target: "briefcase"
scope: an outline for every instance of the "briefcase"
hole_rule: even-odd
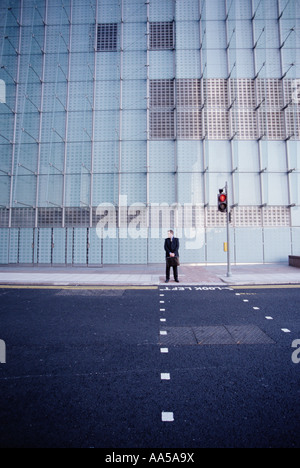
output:
[[[176,266],[180,266],[180,264],[179,257],[167,257],[167,265],[170,267]]]

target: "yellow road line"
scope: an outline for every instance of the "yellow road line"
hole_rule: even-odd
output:
[[[159,286],[89,286],[63,285],[4,285],[0,285],[0,289],[55,289],[78,290],[157,290]]]

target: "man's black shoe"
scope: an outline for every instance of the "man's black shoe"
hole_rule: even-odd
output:
[[[180,280],[176,279],[175,282],[179,283],[179,281]]]
[[[169,282],[168,278],[166,281],[165,279],[165,283],[168,283]]]

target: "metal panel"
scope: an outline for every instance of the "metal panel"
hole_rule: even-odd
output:
[[[211,263],[219,262],[226,263],[227,259],[227,255],[224,251],[224,242],[226,242],[226,229],[207,229],[207,263],[213,262]]]
[[[182,263],[206,263],[206,234],[204,228],[184,228],[183,232],[185,237],[180,240],[181,249],[180,250],[180,258]]]
[[[37,250],[38,254],[37,259],[37,263],[42,264],[51,264],[51,260],[52,254],[51,255],[52,247],[52,229],[47,228],[43,229],[42,228],[38,230],[38,239],[37,237],[38,243]]]
[[[172,21],[174,16],[173,5],[173,1],[167,0],[151,0],[150,5],[150,12],[149,17],[150,21]]]
[[[103,263],[106,264],[118,264],[119,261],[118,256],[118,250],[119,252],[118,243],[118,238],[108,237],[103,239]]]
[[[262,228],[235,228],[235,261],[238,263],[263,263],[263,237]]]
[[[182,0],[178,2],[176,2],[176,18],[181,19],[179,20],[185,21],[192,20],[196,18],[199,18],[200,14],[199,13],[199,1],[189,0]]]
[[[80,265],[87,264],[87,229],[85,228],[74,228],[73,235],[73,264],[77,265],[82,264]]]
[[[149,55],[150,57],[150,70],[149,68],[150,79],[170,79],[174,78],[173,51],[150,51]]]
[[[165,173],[151,174],[151,172],[149,176],[150,196],[150,203],[164,203],[171,204],[175,203],[175,177],[173,172],[169,174]]]
[[[9,242],[9,229],[0,229],[0,264],[7,264],[8,262]]]
[[[89,228],[89,235],[88,264],[91,265],[96,265],[98,266],[102,264],[102,240],[97,234],[97,232],[95,228],[91,228],[90,230]]]
[[[18,229],[13,228],[9,229],[9,246],[8,259],[8,263],[12,264],[16,264],[18,263],[19,243],[19,229]]]
[[[264,228],[264,258],[265,262],[288,262],[288,257],[291,253],[291,228]]]
[[[65,264],[66,260],[66,229],[60,228],[54,228],[53,231],[53,242],[52,263],[55,264]]]
[[[164,240],[167,236],[167,230],[163,231],[163,234],[159,228],[153,228],[149,229],[148,252],[148,263],[164,263],[165,256],[164,245]],[[166,274],[163,266],[161,272],[162,276]]]
[[[246,345],[249,344],[274,344],[275,342],[270,338],[258,327],[254,325],[236,326],[230,326],[226,325],[225,327],[232,337],[232,338],[236,344]]]
[[[19,263],[28,264],[32,264],[33,262],[34,237],[34,229],[32,229],[20,228],[19,245]]]
[[[130,236],[130,233],[128,233],[127,229],[120,229],[120,236],[126,235],[126,238],[120,240],[120,264],[147,264],[147,239],[138,238],[133,240]]]
[[[225,344],[230,345],[235,344],[235,341],[231,335],[228,331],[224,326],[206,326],[204,327],[198,327],[194,328],[195,335],[197,340],[197,343],[201,345],[216,345]]]
[[[300,227],[296,227],[292,228],[292,254],[295,255],[300,256]]]
[[[72,265],[73,263],[73,234],[74,228],[67,228],[65,229],[66,235],[66,262],[68,265]]]
[[[174,142],[170,141],[151,141],[149,144],[149,162],[150,160],[149,171],[152,172],[169,172],[174,166],[174,153],[175,149]]]
[[[128,205],[135,203],[142,203],[140,204],[146,203],[146,174],[122,174],[121,179],[120,190],[122,195],[127,195],[127,201]]]

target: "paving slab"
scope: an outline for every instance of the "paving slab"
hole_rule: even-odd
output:
[[[47,267],[5,266],[0,268],[0,284],[49,285],[131,285],[160,285],[165,283],[165,264],[156,265],[109,265],[102,268],[74,267]],[[300,284],[300,269],[284,264],[246,265],[232,265],[232,276],[227,276],[227,265],[196,265],[184,264],[179,267],[179,277],[180,285],[253,285]],[[178,285],[173,280],[171,271],[170,285]]]

